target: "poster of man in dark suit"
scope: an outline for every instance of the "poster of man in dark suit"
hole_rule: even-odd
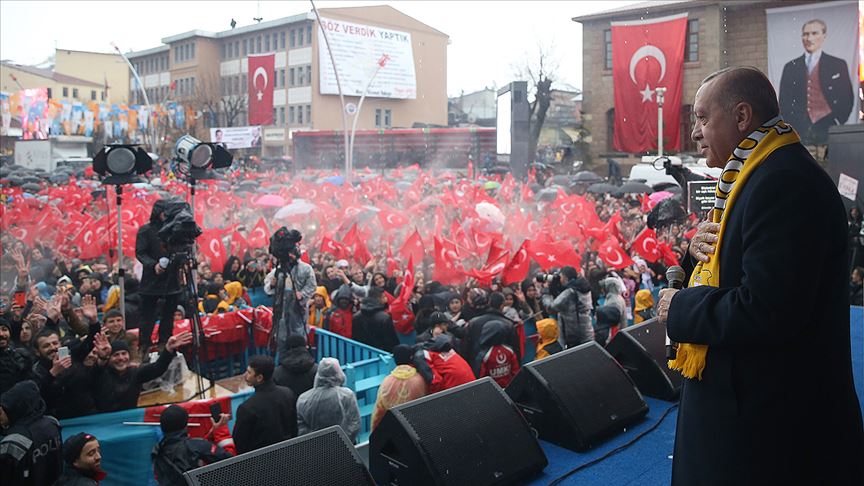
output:
[[[828,129],[831,125],[845,124],[853,107],[853,93],[846,61],[822,51],[822,47],[828,34],[827,24],[819,19],[812,19],[803,24],[801,34],[804,54],[786,63],[783,68],[779,92],[779,103],[783,118],[795,128],[805,142],[821,144],[827,143]]]

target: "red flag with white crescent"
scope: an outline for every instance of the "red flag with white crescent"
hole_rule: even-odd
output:
[[[414,261],[422,261],[425,254],[425,249],[421,238],[418,231],[416,230],[408,237],[399,251],[400,256],[405,260]]]
[[[620,269],[632,265],[633,261],[615,240],[611,238],[599,246],[598,256],[611,268]]]
[[[248,56],[248,121],[250,125],[273,125],[273,103],[275,54]]]
[[[663,104],[664,148],[677,151],[680,147],[679,124],[683,82],[684,51],[687,29],[687,13],[653,19],[611,22],[614,95],[614,146],[616,150],[634,153],[657,149],[658,121],[658,109],[657,88],[666,88]]]
[[[525,279],[528,273],[530,265],[530,261],[527,248],[529,244],[530,240],[524,240],[522,244],[502,272],[502,283],[509,286],[511,283],[520,282]]]
[[[261,216],[255,226],[249,234],[247,241],[250,247],[254,249],[261,248],[265,248],[269,246],[269,230],[266,223]]]
[[[639,255],[647,261],[653,263],[657,261],[662,257],[662,253],[659,248],[655,230],[645,227],[636,237],[632,243],[630,248],[631,252]]]
[[[201,254],[209,261],[213,272],[222,272],[223,268],[228,256],[221,238],[222,229],[209,229],[203,231],[197,241],[200,246]]]
[[[457,256],[453,249],[448,249],[446,245],[438,238],[434,236],[434,249],[435,253],[434,258],[434,269],[432,279],[446,285],[461,283],[464,279],[464,273],[458,266],[456,262]],[[451,245],[450,246],[455,249],[455,246]]]

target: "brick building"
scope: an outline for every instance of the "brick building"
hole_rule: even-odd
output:
[[[198,128],[198,138],[209,139],[209,126],[245,126],[248,122],[245,100],[248,80],[248,55],[273,53],[275,57],[274,88],[274,125],[264,127],[263,156],[276,156],[289,153],[291,134],[297,130],[342,130],[342,119],[339,95],[321,95],[318,80],[319,62],[330,62],[326,49],[319,49],[316,16],[310,12],[215,33],[196,30],[164,38],[162,46],[127,54],[141,77],[151,103],[173,101],[190,102],[196,111],[208,111],[207,101],[222,99],[229,108],[222,107],[215,119],[208,117]],[[366,98],[357,125],[358,129],[411,127],[416,124],[447,126],[446,59],[448,36],[388,6],[367,7],[327,8],[318,9],[322,17],[410,33],[415,67],[417,95],[414,99]],[[128,86],[131,103],[144,103],[135,82],[132,78]],[[358,103],[359,97],[345,96],[346,102]]]
[[[647,19],[684,13],[688,13],[688,22],[683,79],[683,91],[681,124],[677,129],[682,141],[682,153],[696,155],[695,146],[689,137],[692,126],[692,102],[701,80],[714,71],[730,66],[743,65],[754,66],[767,73],[767,36],[766,9],[776,7],[817,2],[805,1],[688,1],[674,0],[645,2],[613,10],[572,18],[583,25],[583,125],[590,133],[591,156],[596,160],[611,156],[616,158],[645,155],[618,153],[613,148],[614,105],[612,61],[611,22]]]

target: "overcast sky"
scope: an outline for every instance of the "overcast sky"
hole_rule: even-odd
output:
[[[161,45],[161,38],[195,29],[214,31],[228,30],[232,17],[241,26],[252,24],[255,17],[272,20],[312,10],[309,1],[154,1],[146,2],[124,1],[74,1],[51,2],[1,0],[0,5],[0,58],[24,64],[38,64],[53,54],[55,46],[66,49],[111,52],[110,42],[115,41],[123,51],[145,49]],[[388,4],[451,37],[448,52],[448,94],[457,95],[463,90],[467,93],[495,84],[500,87],[513,79],[513,65],[522,62],[540,46],[552,46],[559,63],[559,81],[581,88],[582,68],[581,26],[570,19],[575,16],[596,12],[639,2],[627,1],[322,1],[315,2],[318,8]]]

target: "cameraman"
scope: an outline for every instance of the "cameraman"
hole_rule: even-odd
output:
[[[592,302],[590,285],[586,279],[579,276],[577,270],[571,266],[566,266],[561,269],[558,278],[559,282],[550,282],[549,288],[544,289],[543,303],[546,308],[558,314],[559,334],[559,341],[564,348],[575,346],[594,340],[594,333],[591,318]],[[560,283],[560,290],[556,284]]]
[[[271,237],[270,251],[278,260],[278,265],[266,275],[264,290],[269,296],[276,293],[277,280],[276,273],[279,268],[287,270],[285,277],[284,292],[282,302],[282,316],[279,322],[274,322],[274,328],[277,333],[277,350],[280,356],[286,356],[288,352],[287,337],[295,333],[306,337],[307,308],[309,300],[315,293],[317,285],[313,268],[308,264],[300,260],[300,251],[297,245],[303,237],[298,230],[288,230],[282,227]]]
[[[181,291],[177,268],[173,263],[165,264],[169,256],[167,245],[160,239],[158,233],[167,218],[166,211],[173,200],[161,199],[154,203],[151,213],[150,222],[140,227],[137,233],[136,248],[136,257],[142,263],[143,269],[139,288],[141,316],[139,337],[142,362],[148,356],[152,344],[151,335],[154,327],[158,300],[162,298],[159,333],[159,346],[161,350],[173,332],[173,314],[177,306]]]

